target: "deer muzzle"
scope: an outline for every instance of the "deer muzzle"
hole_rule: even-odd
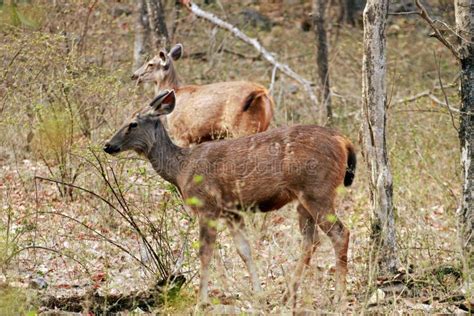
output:
[[[111,143],[106,143],[103,148],[103,150],[107,153],[112,155],[116,154],[120,152],[120,147],[109,144]]]

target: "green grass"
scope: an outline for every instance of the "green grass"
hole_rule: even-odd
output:
[[[5,287],[0,289],[0,314],[6,316],[21,315],[30,316],[37,315],[37,310],[35,306],[36,305],[35,298],[36,294],[32,291],[17,288]]]

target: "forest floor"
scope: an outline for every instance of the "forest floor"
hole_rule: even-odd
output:
[[[149,100],[153,93],[151,87],[137,87],[131,80],[134,17],[126,13],[133,9],[132,1],[100,1],[84,25],[89,10],[83,2],[53,5],[48,1],[38,1],[34,10],[27,4],[20,6],[23,26],[13,26],[1,10],[0,51],[4,82],[0,84],[1,113],[0,120],[0,181],[1,203],[0,232],[0,315],[42,312],[41,302],[48,296],[61,297],[84,296],[99,292],[104,297],[152,288],[157,277],[141,265],[135,257],[156,272],[151,259],[147,259],[138,234],[120,214],[123,200],[145,234],[156,242],[165,242],[157,250],[171,272],[183,274],[187,280],[179,294],[163,298],[163,304],[150,312],[185,314],[195,310],[199,266],[196,220],[185,211],[175,190],[156,175],[147,162],[132,154],[109,158],[99,152],[102,144],[131,112]],[[388,129],[389,157],[393,175],[400,271],[399,275],[375,278],[373,255],[369,246],[370,212],[365,166],[361,154],[354,185],[339,190],[337,212],[351,232],[347,302],[340,308],[331,303],[334,290],[334,258],[329,240],[324,236],[299,291],[297,310],[302,312],[393,313],[462,313],[465,303],[460,296],[461,265],[456,232],[456,212],[460,191],[459,145],[456,132],[457,116],[432,99],[423,96],[407,102],[399,101],[429,89],[438,101],[447,99],[453,108],[459,105],[456,86],[457,64],[444,47],[428,36],[429,30],[415,17],[393,16],[388,27],[388,78],[389,102]],[[252,293],[246,270],[235,250],[227,230],[219,223],[218,247],[212,262],[210,292],[214,313],[290,313],[293,307],[282,304],[282,298],[298,258],[301,241],[294,204],[267,214],[245,214],[247,231],[263,288],[263,300]],[[183,82],[201,83],[245,79],[269,86],[273,67],[257,56],[252,48],[227,33],[182,12],[174,40],[184,44],[185,58],[176,63]],[[361,115],[360,111],[362,46],[362,28],[329,24],[331,84],[336,127],[358,144]],[[301,75],[316,82],[314,33],[300,30],[300,21],[309,11],[309,4],[292,7],[248,1],[248,5],[259,10],[274,22],[270,31],[240,26]],[[303,123],[316,123],[314,110],[300,85],[278,73],[272,91],[276,106],[273,127]],[[240,2],[221,1],[222,5],[205,8],[238,24],[242,6]],[[99,198],[79,189],[70,190],[38,177],[60,180],[93,191]],[[104,166],[106,175],[115,190],[123,193],[123,199],[113,194],[99,167]],[[84,112],[90,134],[84,137]],[[100,196],[110,202],[116,209],[101,201]],[[331,10],[328,22],[336,15]],[[228,53],[219,46],[240,54]],[[169,10],[173,1],[165,1]]]

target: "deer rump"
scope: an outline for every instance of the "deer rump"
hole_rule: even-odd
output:
[[[227,211],[239,210],[257,210],[263,212],[275,210],[298,198],[299,194],[309,191],[316,200],[333,200],[336,194],[336,188],[343,183],[347,186],[351,185],[356,165],[354,147],[350,141],[336,131],[322,127],[297,125],[298,126],[278,128],[263,133],[232,140],[225,140],[204,143],[195,147],[189,159],[191,163],[184,168],[177,185],[183,189],[184,198],[198,197],[205,204],[204,208]],[[196,184],[194,180],[196,175],[203,177],[202,185]]]
[[[176,88],[177,105],[174,111],[166,117],[170,135],[180,145],[184,146],[194,143],[199,143],[215,139],[220,139],[230,137],[237,137],[249,135],[267,130],[273,115],[273,102],[264,87],[250,82],[238,81],[209,84],[200,86],[190,85]]]

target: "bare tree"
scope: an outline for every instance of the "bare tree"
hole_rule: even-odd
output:
[[[459,135],[461,147],[461,160],[463,179],[462,199],[460,207],[458,211],[460,227],[460,233],[464,262],[464,275],[467,293],[470,297],[474,297],[474,229],[474,192],[473,188],[474,176],[473,152],[474,144],[474,119],[473,115],[474,111],[474,5],[472,0],[455,0],[455,7],[456,29],[459,39],[460,47],[459,52],[459,56],[461,67],[461,92],[460,124]]]
[[[339,0],[340,10],[339,21],[337,22],[342,23],[344,22],[353,26],[355,25],[356,2],[355,0]]]
[[[327,0],[314,0],[313,5],[313,22],[317,45],[317,56],[318,74],[322,90],[321,97],[325,110],[328,123],[331,124],[332,118],[332,111],[330,89],[329,71],[328,52],[328,47],[327,36],[325,26],[325,15]]]
[[[180,17],[181,9],[181,0],[174,0],[174,8],[173,8],[171,21],[170,28],[170,33],[169,35],[171,43],[175,43],[176,39],[176,34],[178,27]]]
[[[147,7],[149,23],[152,32],[153,42],[153,48],[158,49],[164,48],[168,46],[169,37],[167,27],[165,21],[164,7],[161,0],[145,0],[146,5]]]
[[[134,71],[140,67],[145,61],[146,55],[149,50],[150,29],[146,5],[145,0],[138,0],[137,5],[137,18],[135,24],[135,36],[133,61],[133,67],[132,71]]]
[[[385,55],[386,43],[385,30],[389,4],[389,0],[368,0],[363,14],[364,32],[364,48],[362,78],[363,94],[363,153],[370,174],[369,179],[371,206],[371,237],[375,258],[381,273],[389,273],[394,271],[398,266],[397,247],[393,203],[392,177],[388,162],[386,136],[386,121],[387,97],[385,80],[386,74],[386,59]]]

